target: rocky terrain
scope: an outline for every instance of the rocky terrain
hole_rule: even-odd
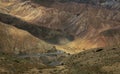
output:
[[[70,70],[69,71],[67,74],[119,74],[120,72],[120,63],[119,59],[120,61],[119,55],[120,57],[119,53],[120,51],[119,51],[120,49],[115,47],[111,48],[113,47],[109,48],[102,48],[94,49],[86,51],[73,55],[68,58],[67,59],[65,63]]]
[[[5,19],[6,15],[1,14],[1,21],[5,23],[10,24],[17,25],[25,23],[26,22],[20,23],[23,21],[19,21],[19,24],[14,21],[15,18],[12,18],[12,20],[6,21],[6,19],[11,19],[11,17],[15,17],[20,19],[28,22],[28,23],[37,27],[37,31],[33,31],[30,27],[29,30],[33,32],[32,34],[36,36],[38,37],[36,38],[41,38],[41,33],[39,33],[38,27],[40,26],[54,30],[60,31],[59,35],[58,32],[54,31],[51,32],[46,35],[47,34],[42,34],[43,38],[49,42],[56,44],[66,44],[62,46],[55,46],[59,49],[64,50],[68,52],[79,52],[83,50],[81,49],[85,49],[94,48],[108,46],[114,45],[115,44],[109,42],[109,40],[111,40],[115,42],[116,44],[120,42],[116,39],[119,39],[119,33],[111,33],[115,35],[113,36],[108,36],[104,34],[108,33],[106,31],[111,30],[118,28],[117,30],[119,30],[120,16],[119,9],[114,8],[114,9],[97,5],[92,4],[89,2],[72,2],[68,0],[68,2],[61,2],[56,0],[42,1],[33,0],[23,1],[13,1],[9,0],[9,2],[5,2],[3,1],[1,5],[2,11],[0,12],[6,12],[7,15],[9,15],[11,16],[6,18]],[[28,31],[28,27],[25,27],[21,28],[19,25],[19,29],[20,28]],[[68,51],[71,49],[73,50],[76,49],[76,51]],[[48,34],[51,36],[46,38],[45,35],[46,36],[48,36]],[[100,3],[105,3],[105,1],[104,1]],[[118,0],[117,2],[118,4],[120,2]],[[47,33],[49,31],[45,29]],[[102,34],[104,32],[105,32],[107,33]],[[119,4],[118,5],[117,7],[119,7]],[[87,43],[87,48],[86,46]],[[56,34],[57,32],[57,36]]]
[[[35,55],[37,54],[31,55],[18,55],[8,54],[1,52],[0,53],[0,73],[3,74],[36,74],[119,74],[120,72],[120,57],[119,59],[120,53],[120,48],[118,47],[110,47],[108,48],[101,48],[93,49],[85,51],[82,52],[77,54],[71,55],[61,53],[59,54],[49,53],[45,54],[41,54]],[[57,56],[59,57],[56,57]]]
[[[0,0],[0,55],[1,60],[0,71],[1,73],[14,74],[50,74],[106,74],[119,74],[119,57],[120,35],[120,1],[118,0]],[[24,64],[26,68],[22,69],[22,67]],[[10,62],[10,64],[4,64],[7,63]],[[12,68],[14,68],[15,66],[16,70]],[[27,66],[30,65],[30,68]],[[38,67],[43,67],[41,68]]]

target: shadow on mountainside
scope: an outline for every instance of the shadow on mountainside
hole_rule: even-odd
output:
[[[26,30],[27,31],[33,35],[38,38],[46,41],[54,44],[61,44],[59,42],[62,38],[63,40],[66,39],[69,41],[75,40],[73,39],[75,38],[71,35],[64,33],[63,32],[59,30],[55,30],[40,26],[36,25],[37,24],[32,24],[25,21],[16,17],[12,16],[8,14],[0,13],[0,21],[7,24],[14,26],[20,29]]]

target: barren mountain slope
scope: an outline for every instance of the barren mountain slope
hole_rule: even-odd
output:
[[[119,58],[120,54],[119,55],[120,51],[120,48],[112,47],[114,48],[110,47],[108,48],[100,48],[89,50],[76,54],[75,54],[71,56],[64,61],[66,61],[65,65],[66,64],[68,69],[69,69],[67,74],[119,74],[120,72],[120,56]]]
[[[11,53],[19,54],[20,53],[39,53],[46,52],[54,47],[52,45],[45,42],[44,41],[37,38],[33,36],[29,33],[23,30],[18,29],[13,26],[10,26],[6,24],[0,22],[0,51]]]
[[[46,1],[42,2],[32,1],[34,0],[22,1],[17,1],[17,3],[11,2],[11,4],[7,4],[10,2],[3,2],[6,3],[0,6],[8,10],[8,13],[12,15],[27,21],[27,22],[38,25],[39,26],[43,26],[49,28],[55,29],[63,31],[63,32],[72,35],[70,36],[74,36],[75,40],[63,46],[58,46],[57,45],[58,49],[66,50],[71,50],[69,52],[73,52],[72,49],[75,52],[81,51],[83,49],[94,48],[108,46],[114,45],[114,43],[109,43],[108,39],[115,41],[113,42],[119,43],[119,34],[111,34],[114,36],[107,36],[103,34],[100,33],[104,33],[102,32],[110,30],[112,31],[114,31],[110,29],[115,29],[120,26],[120,13],[118,9],[112,9],[106,8],[108,7],[103,8],[100,6],[94,6],[94,4],[79,3],[71,2],[67,2],[63,3],[57,2],[51,0],[47,2]],[[67,43],[66,42],[66,41],[64,42],[65,38],[61,39],[63,40],[62,43]],[[67,40],[68,43],[70,41],[68,40]],[[46,6],[47,4],[50,6]],[[44,5],[45,3],[46,5]],[[69,35],[68,37],[70,37]],[[116,38],[117,36],[117,40]]]
[[[118,0],[0,0],[0,74],[119,74],[120,72],[120,49],[120,1]]]

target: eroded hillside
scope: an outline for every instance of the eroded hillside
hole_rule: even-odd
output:
[[[6,24],[0,22],[0,49],[1,49],[0,51],[9,53],[13,53],[17,54],[21,53],[25,54],[26,53],[40,53],[47,52],[47,51],[52,49],[53,47],[54,46],[50,44],[45,42],[42,40],[40,40],[29,33],[23,30],[15,28],[14,26],[10,26]]]
[[[116,45],[116,44],[119,45],[119,41],[120,35],[119,33],[114,33],[116,30],[119,31],[120,21],[120,13],[118,8],[114,8],[114,7],[109,8],[105,6],[100,6],[106,3],[108,1],[103,1],[99,2],[95,0],[95,1],[90,2],[86,0],[87,1],[83,2],[79,0],[74,2],[71,0],[71,1],[63,2],[55,0],[44,1],[30,0],[26,1],[20,0],[19,1],[13,0],[5,1],[1,0],[1,12],[6,12],[6,13],[31,23],[31,25],[36,25],[41,27],[42,26],[47,28],[61,31],[63,35],[52,36],[53,40],[52,38],[53,43],[57,43],[64,44],[66,45],[57,45],[56,47],[59,49],[64,50],[71,53],[78,52],[84,49],[87,49],[101,47]],[[37,33],[36,35],[40,35],[36,37],[38,37],[42,34],[41,33]],[[107,33],[112,34],[108,36]],[[116,7],[119,7],[119,5],[116,5]],[[34,35],[36,31],[32,33]],[[94,4],[97,2],[98,2],[98,4]],[[48,40],[52,39],[51,38],[49,39],[48,37]],[[24,29],[26,29],[27,25]],[[108,3],[111,2],[110,0]],[[109,31],[110,29],[110,32],[106,32]],[[114,6],[114,5],[115,4],[111,5]],[[4,17],[6,16],[1,16]],[[65,36],[64,34],[65,32]]]
[[[120,72],[120,60],[119,56],[120,42],[120,1],[118,0],[0,0],[0,74],[119,74]]]

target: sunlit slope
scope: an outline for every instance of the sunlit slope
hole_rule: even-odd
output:
[[[113,9],[98,7],[100,6],[95,6],[90,4],[78,3],[70,2],[62,3],[58,2],[54,2],[48,6],[42,4],[42,2],[38,3],[29,0],[27,1],[16,1],[19,3],[10,2],[14,4],[12,4],[5,6],[5,4],[2,6],[1,4],[0,6],[4,8],[9,10],[9,14],[10,14],[17,17],[27,21],[27,22],[31,23],[36,24],[39,26],[43,26],[48,28],[57,29],[62,31],[73,36],[74,36],[75,39],[71,42],[68,43],[64,45],[57,45],[58,49],[59,49],[67,51],[67,50],[72,53],[72,51],[77,52],[86,49],[101,47],[116,45],[113,43],[119,43],[119,32],[117,35],[112,32],[114,32],[114,31],[110,29],[115,29],[120,26],[120,14],[119,10],[113,8]],[[102,34],[102,33],[107,31],[109,30],[113,31],[107,34],[109,34],[113,33],[111,36],[107,36]],[[118,30],[117,31],[118,33]],[[64,40],[63,41],[64,43]],[[109,41],[110,40],[112,41]]]
[[[49,44],[33,36],[29,33],[23,30],[18,29],[13,26],[10,26],[0,22],[0,51],[4,51],[10,53],[17,53],[15,54],[24,53],[35,53],[40,52],[38,53],[45,52],[50,49],[52,49],[52,45]]]

